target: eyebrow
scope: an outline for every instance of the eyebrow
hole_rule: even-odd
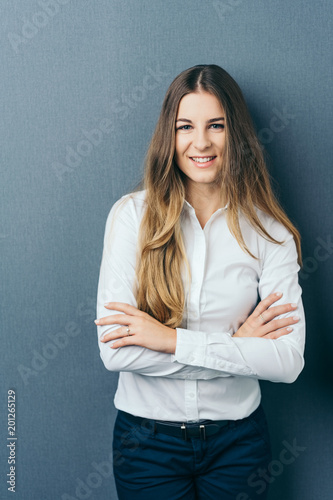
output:
[[[211,123],[213,122],[220,121],[224,120],[224,117],[216,117],[218,118],[214,118],[207,120],[207,123]],[[188,119],[182,118],[180,118],[176,120],[176,124],[178,121],[182,121],[188,123],[192,123],[192,121]]]

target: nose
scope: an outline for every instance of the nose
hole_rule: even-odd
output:
[[[206,128],[200,128],[198,127],[195,131],[193,139],[193,144],[196,149],[200,151],[202,151],[211,146],[211,141],[210,141],[208,132]]]

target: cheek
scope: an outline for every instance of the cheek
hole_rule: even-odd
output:
[[[186,151],[188,148],[188,144],[189,142],[186,136],[178,136],[176,139],[175,149],[175,153],[176,157],[180,158]]]
[[[216,141],[216,145],[221,152],[223,152],[225,147],[225,137],[223,136],[221,137]]]

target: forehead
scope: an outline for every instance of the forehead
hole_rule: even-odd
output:
[[[178,107],[177,118],[184,118],[191,119],[208,117],[209,118],[215,117],[224,116],[223,108],[220,102],[215,95],[205,92],[196,92],[185,95],[181,100]]]

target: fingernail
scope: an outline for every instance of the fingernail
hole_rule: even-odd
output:
[[[95,319],[97,320],[94,320],[94,322],[96,325],[100,324],[100,320],[99,319]]]
[[[105,303],[104,304],[105,307],[109,306],[109,302],[107,302]]]
[[[287,331],[291,332],[292,330],[293,332],[293,328],[289,327],[288,326]]]
[[[295,303],[291,303],[291,306],[294,308],[298,307],[297,306],[297,304]]]
[[[282,296],[282,292],[276,292],[275,295],[278,296]]]
[[[293,316],[292,319],[295,320],[299,320],[300,318],[300,317],[296,315],[297,316]]]

